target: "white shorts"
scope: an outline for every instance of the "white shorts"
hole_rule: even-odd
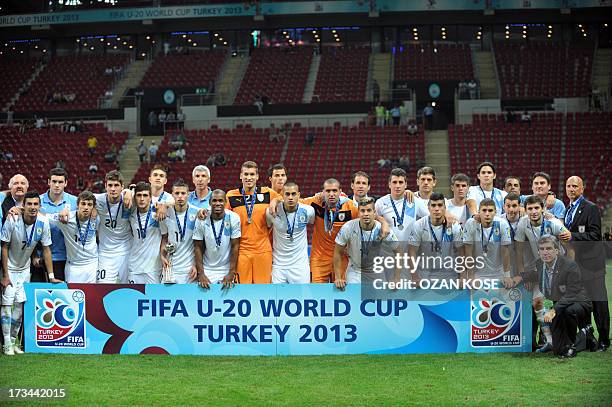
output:
[[[24,287],[24,283],[30,282],[30,272],[29,268],[19,271],[9,271],[9,277],[11,281],[11,285],[5,288],[4,292],[2,294],[2,298],[1,305],[6,305],[10,306],[16,303],[22,303],[26,301],[26,295]]]
[[[272,284],[281,284],[285,283],[292,284],[306,284],[310,283],[310,268],[308,262],[301,267],[278,267],[273,265],[272,270]]]
[[[190,284],[195,282],[191,280],[190,281],[189,274],[181,273],[182,274],[173,273],[173,278],[176,284]]]
[[[67,283],[96,283],[96,269],[97,263],[92,263],[88,265],[77,265],[71,264],[67,262],[65,266],[65,277]]]
[[[97,272],[97,282],[100,283],[114,284],[119,283],[124,284],[128,282],[128,263],[129,253],[121,255],[100,254],[98,259]]]
[[[161,281],[161,275],[158,273],[145,273],[143,274],[130,274],[128,277],[128,283],[133,284],[159,284]]]
[[[221,284],[225,276],[229,273],[229,269],[225,270],[212,270],[204,268],[204,272],[212,284]]]

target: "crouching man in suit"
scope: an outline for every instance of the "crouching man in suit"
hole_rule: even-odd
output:
[[[589,324],[592,307],[591,302],[582,284],[580,271],[576,263],[572,260],[559,254],[559,242],[553,235],[544,235],[539,239],[538,244],[539,259],[521,275],[513,278],[515,287],[520,281],[537,283],[545,298],[545,312],[544,321],[551,324],[553,342],[552,346],[554,353],[562,358],[570,358],[576,356],[577,351],[587,348],[594,351],[598,345],[593,336],[592,328]],[[577,337],[580,329],[581,339],[577,345]]]

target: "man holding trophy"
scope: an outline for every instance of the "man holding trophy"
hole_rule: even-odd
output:
[[[168,215],[164,221],[168,231],[168,235],[163,240],[161,258],[163,266],[162,277],[162,283],[169,284],[175,283],[186,284],[195,281],[197,275],[197,271],[194,262],[194,247],[192,240],[197,218],[198,208],[191,207],[188,203],[189,193],[189,188],[187,183],[183,180],[179,179],[172,185],[172,195],[174,199],[174,205],[168,211]]]

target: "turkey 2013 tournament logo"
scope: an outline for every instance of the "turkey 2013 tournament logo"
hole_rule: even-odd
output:
[[[35,289],[35,296],[36,346],[41,347],[86,348],[85,331],[85,295],[83,291],[78,289]]]
[[[480,291],[472,294],[471,303],[471,326],[470,339],[472,347],[517,346],[521,346],[521,295],[519,290],[513,289],[507,293],[506,298],[502,297],[501,292],[497,292],[493,295]]]

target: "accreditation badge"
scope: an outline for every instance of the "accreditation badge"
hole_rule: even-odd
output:
[[[577,227],[579,228],[578,229],[579,233],[585,233],[586,228],[585,225],[581,225]]]

